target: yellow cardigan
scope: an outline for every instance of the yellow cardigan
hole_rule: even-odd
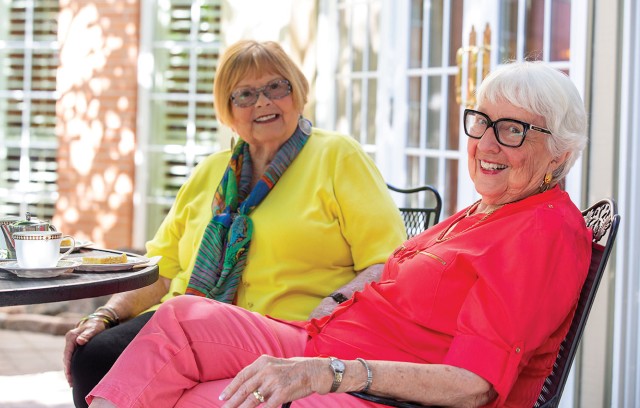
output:
[[[403,222],[380,174],[374,163],[351,137],[314,128],[308,142],[263,202],[250,214],[254,230],[246,265],[235,303],[244,308],[281,319],[304,320],[324,297],[353,279],[358,272],[373,264],[382,263],[407,238]],[[230,150],[213,154],[200,163],[180,190],[173,206],[152,240],[147,243],[147,256],[162,255],[159,274],[172,280],[169,292],[162,301],[185,293],[204,230],[211,218],[211,201],[230,158]]]

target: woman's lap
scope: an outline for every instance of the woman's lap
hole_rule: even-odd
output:
[[[307,336],[303,329],[277,322],[246,310],[194,296],[180,296],[163,305],[130,345],[102,382],[92,391],[92,395],[105,397],[120,406],[127,406],[138,399],[145,406],[154,406],[159,396],[143,392],[148,389],[162,390],[162,402],[166,404],[170,398],[179,399],[183,390],[192,388],[199,383],[214,380],[231,378],[263,353],[279,357],[290,357],[302,355]],[[216,394],[212,399],[217,400]]]
[[[231,379],[212,381],[201,383],[190,389],[185,392],[175,406],[177,408],[206,408],[221,407],[225,401],[218,400],[218,396],[231,381]],[[368,402],[349,395],[344,393],[335,393],[323,395],[314,394],[305,398],[296,401],[292,404],[292,408],[322,408],[331,407],[352,408],[381,407],[381,405]]]
[[[154,312],[147,312],[110,329],[101,332],[85,345],[78,347],[72,357],[71,366],[71,371],[74,383],[73,388],[73,396],[76,407],[86,407],[85,397],[107,373],[124,350],[151,317]]]

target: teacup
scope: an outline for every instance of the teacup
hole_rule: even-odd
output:
[[[22,268],[36,269],[37,268],[49,268],[56,267],[60,260],[72,252],[75,248],[75,240],[72,236],[66,235],[56,231],[22,231],[13,233],[13,239],[15,243],[16,255],[18,265]],[[71,242],[70,248],[60,255],[61,241],[65,238],[69,238]]]
[[[17,232],[30,231],[56,231],[56,228],[51,224],[45,221],[41,221],[35,218],[30,218],[26,220],[19,220],[12,223],[0,223],[0,227],[4,236],[5,246],[7,254],[7,258],[12,259],[16,258],[15,242],[14,244],[13,234]]]

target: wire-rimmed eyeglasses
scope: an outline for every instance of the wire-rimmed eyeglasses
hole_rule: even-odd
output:
[[[465,109],[464,114],[464,129],[467,136],[480,140],[490,126],[493,130],[499,144],[509,147],[520,147],[524,142],[526,135],[529,130],[533,130],[551,135],[552,134],[550,130],[527,123],[516,119],[502,118],[492,121],[485,113],[470,109]]]
[[[289,95],[292,90],[290,82],[285,79],[276,79],[269,82],[264,86],[260,88],[246,87],[240,88],[232,92],[230,99],[234,104],[235,106],[243,108],[253,106],[259,98],[260,93],[264,94],[269,99],[274,100],[283,98]]]

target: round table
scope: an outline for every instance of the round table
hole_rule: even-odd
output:
[[[4,306],[45,303],[88,298],[128,291],[150,285],[158,279],[158,265],[153,265],[141,269],[113,272],[92,272],[76,271],[56,277],[32,279],[18,277],[10,272],[0,269],[0,306]]]

